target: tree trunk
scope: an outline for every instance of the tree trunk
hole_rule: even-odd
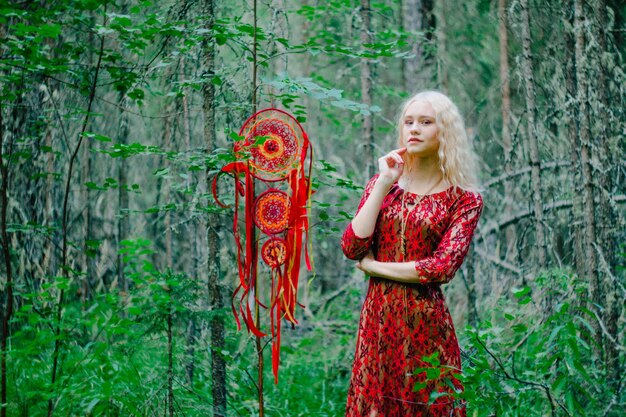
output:
[[[404,89],[408,94],[415,93],[421,83],[417,75],[421,73],[421,67],[423,64],[423,50],[419,34],[423,29],[422,0],[403,0],[401,10],[402,25],[405,32],[409,33],[409,39],[412,41],[411,52],[415,57],[408,59],[404,59],[401,61],[403,65],[402,72]]]
[[[597,259],[594,244],[597,238],[596,229],[596,219],[594,207],[594,187],[591,166],[591,136],[589,114],[589,79],[588,74],[589,68],[585,51],[586,46],[585,31],[586,20],[582,0],[574,0],[574,19],[576,75],[578,135],[580,144],[579,167],[582,173],[583,234],[584,238],[584,255],[586,267],[585,276],[589,282],[591,304],[591,309],[596,311],[595,305],[603,306],[605,301],[601,291],[599,279],[597,272]],[[601,327],[597,321],[593,321],[594,329],[594,337],[599,350],[596,354],[601,351],[602,341]]]
[[[536,100],[531,49],[530,20],[528,6],[528,0],[520,0],[521,16],[522,46],[522,52],[521,63],[524,82],[526,86],[526,105],[528,126],[527,133],[530,155],[532,200],[534,209],[535,233],[538,267],[543,270],[546,266],[546,242],[543,221],[544,223],[544,216],[542,202],[542,196],[540,170],[540,163],[538,143],[538,138],[539,132],[536,128]]]
[[[166,412],[169,417],[174,417],[174,400],[173,381],[174,377],[173,364],[173,299],[174,295],[171,287],[168,286],[166,290],[168,293],[168,302],[166,316],[167,348],[167,383]],[[173,254],[172,217],[175,217],[171,209],[165,212],[164,224],[165,234],[165,256],[166,276],[170,276],[173,271]],[[165,136],[164,147],[167,151],[177,148],[178,145],[176,139],[177,137],[175,128],[171,127],[165,130],[171,133]],[[173,201],[172,196],[170,183],[166,181],[163,184],[165,188],[164,193],[163,191],[165,204],[169,204]],[[165,168],[169,169],[170,165],[169,160],[165,159]],[[166,123],[172,123],[173,117],[166,117]],[[176,80],[176,75],[172,72],[170,80]],[[175,108],[175,113],[179,114],[178,108]]]
[[[172,210],[166,210],[164,220],[165,242],[165,269],[171,270],[173,266],[172,237]],[[171,128],[168,129],[171,134],[165,137],[164,149],[171,150],[175,145],[173,144],[175,136],[175,129]],[[163,197],[165,204],[170,204],[172,201],[170,184],[166,181],[163,184],[165,189],[163,192]],[[165,158],[165,168],[169,167],[169,162]],[[167,117],[166,123],[171,123],[171,118]]]
[[[64,277],[69,279],[68,264],[68,256],[69,210],[69,199],[71,182],[74,172],[74,165],[86,132],[87,127],[91,119],[91,113],[95,97],[97,85],[104,49],[104,37],[101,37],[98,58],[88,100],[87,110],[78,137],[77,143],[70,157],[64,191],[63,206],[61,213],[62,217],[61,236],[62,240],[61,255],[61,265]],[[61,321],[65,290],[61,288],[57,302],[55,316],[55,338],[52,361],[51,385],[53,389],[56,382],[61,344],[62,320]],[[51,396],[48,401],[48,417],[52,417],[54,410],[54,398]],[[106,5],[105,7],[105,17],[106,15]]]
[[[93,259],[90,255],[91,251],[87,243],[87,239],[93,239],[92,220],[92,204],[90,196],[90,189],[82,185],[80,195],[81,201],[85,206],[82,212],[82,226],[83,246],[82,256],[83,270],[87,272],[82,281],[81,298],[84,306],[86,301],[90,296],[90,280],[93,280],[95,276],[95,269]],[[91,143],[88,141],[82,146],[81,165],[82,170],[81,175],[82,181],[80,181],[81,184],[90,181],[94,174],[91,162]]]
[[[513,172],[512,151],[512,143],[510,129],[511,99],[510,98],[510,70],[508,56],[509,51],[508,42],[508,23],[506,7],[507,0],[498,0],[499,34],[500,56],[499,55],[500,69],[501,92],[502,108],[501,106],[502,128],[501,133],[504,152],[504,172],[508,175]],[[505,251],[504,258],[509,261],[515,262],[517,258],[517,235],[515,227],[508,227],[505,233]],[[515,208],[513,202],[515,200],[513,194],[515,190],[508,180],[504,184],[504,194],[505,198],[504,207],[507,212],[512,212]]]
[[[169,417],[174,417],[174,402],[173,379],[173,324],[173,309],[172,302],[173,292],[168,288],[169,296],[167,318],[167,350],[168,364],[167,383],[168,387],[167,396],[167,400]]]
[[[465,273],[464,275],[467,292],[468,306],[467,310],[468,320],[468,324],[474,328],[478,323],[478,311],[476,307],[477,303],[476,282],[475,276],[477,256],[475,256],[474,245],[472,244],[469,249],[468,253],[466,257],[468,260]]]
[[[128,165],[125,158],[119,158],[118,164],[118,207],[117,240],[118,244],[117,265],[117,283],[119,290],[127,294],[129,289],[128,283],[125,277],[124,268],[123,256],[119,251],[121,248],[120,242],[125,239],[129,239],[130,223],[130,218],[127,211],[129,208],[129,196],[126,188],[128,183],[127,176]],[[120,125],[117,139],[120,144],[124,145],[128,143],[129,127],[129,123],[127,111],[128,103],[128,98],[122,93],[120,93],[119,100],[120,111],[119,115],[120,119]]]
[[[376,170],[374,155],[373,130],[373,118],[369,110],[363,117],[362,135],[361,139],[364,147],[364,165],[366,168],[365,172],[367,176],[366,180],[370,178],[375,174]],[[361,99],[362,103],[368,106],[372,106],[372,88],[371,59],[367,58],[361,58]],[[361,0],[360,5],[361,28],[360,33],[361,45],[371,43],[371,13],[369,0]]]
[[[1,323],[0,346],[0,370],[1,368],[0,379],[1,390],[0,399],[0,417],[6,417],[7,408],[2,405],[7,404],[7,345],[9,334],[9,324],[13,311],[13,279],[10,250],[10,243],[7,229],[9,169],[9,165],[12,153],[12,141],[6,146],[4,140],[5,132],[3,120],[3,109],[0,102],[0,172],[2,176],[0,187],[0,231],[2,242],[2,253],[5,269],[6,276],[5,289],[0,295],[0,319]],[[7,149],[5,154],[5,145]],[[6,162],[4,157],[6,155]]]
[[[270,9],[272,15],[271,22],[270,33],[274,33],[276,37],[288,39],[289,35],[288,31],[289,27],[286,14],[284,0],[271,0]],[[271,51],[270,56],[275,56],[272,60],[273,72],[275,74],[280,74],[288,72],[288,63],[285,44],[275,41],[271,44]],[[276,107],[277,105],[275,98],[278,92],[273,86],[268,86],[268,91],[270,98],[270,107]]]
[[[437,5],[435,11],[437,24],[437,28],[436,32],[437,36],[437,83],[439,87],[446,94],[449,88],[448,66],[446,61],[447,59],[447,37],[446,33],[447,29],[446,16],[447,4],[447,0],[441,0],[436,3]]]
[[[617,121],[611,120],[612,110],[610,106],[608,95],[608,78],[607,74],[610,70],[612,65],[612,56],[607,47],[607,36],[611,29],[606,27],[608,21],[605,2],[601,0],[596,0],[592,2],[595,18],[593,24],[593,34],[597,41],[594,66],[596,73],[594,89],[597,93],[598,104],[593,109],[596,113],[593,119],[600,121],[597,125],[599,132],[594,137],[594,148],[598,161],[598,169],[594,174],[598,179],[598,225],[600,240],[600,246],[606,266],[606,273],[614,274],[617,261],[616,230],[614,226],[617,216],[611,204],[611,196],[614,191],[614,183],[616,163],[613,159],[612,141],[610,136],[612,123]]]
[[[191,254],[192,258],[190,270],[186,271],[191,276],[202,276],[199,266],[198,260],[200,257],[203,234],[202,228],[196,226],[195,222],[188,222],[186,226],[186,234],[196,238],[188,239],[181,243],[185,246],[185,252]],[[195,345],[197,340],[196,335],[196,315],[190,314],[188,321],[185,341],[187,345],[185,358],[186,362],[185,367],[188,385],[192,386],[194,377],[195,367]],[[191,135],[191,127],[188,97],[187,92],[184,92],[181,99],[176,102],[183,109],[177,109],[176,113],[183,116],[183,132],[185,147],[185,151],[192,152]],[[180,56],[179,67],[178,81],[180,85],[184,85],[186,78],[185,70],[186,68],[186,62],[184,56]],[[192,187],[194,176],[190,175],[185,180],[187,190]],[[200,193],[199,186],[196,191]],[[194,202],[198,198],[194,196]],[[179,16],[183,18],[186,16]]]
[[[87,244],[87,239],[93,239],[92,214],[92,204],[91,197],[94,195],[88,187],[82,186],[80,189],[80,201],[86,206],[82,211],[82,221],[84,246],[82,256],[83,270],[87,273],[82,282],[81,297],[84,306],[86,300],[90,298],[90,291],[91,285],[96,276],[96,271],[94,259],[90,254],[92,252]],[[92,180],[97,181],[94,177],[95,170],[92,166],[91,145],[91,141],[87,141],[82,147],[81,164],[81,184]],[[97,40],[93,31],[89,31],[88,40],[89,44],[93,46],[97,45]],[[94,65],[98,57],[91,51],[88,61],[90,66]],[[90,21],[96,25],[96,20],[93,14],[90,14]]]
[[[207,247],[207,270],[209,305],[215,313],[211,315],[210,325],[211,343],[211,364],[213,407],[213,416],[218,417],[226,416],[227,397],[226,382],[226,364],[221,352],[225,345],[223,316],[219,313],[224,304],[220,286],[220,263],[218,225],[220,220],[217,216],[210,214],[207,217],[206,229]],[[215,88],[211,81],[215,68],[215,44],[213,38],[206,37],[203,42],[205,82],[203,89],[204,137],[207,155],[217,148],[215,129]],[[214,23],[215,15],[214,0],[204,0],[204,16],[207,28],[211,31]],[[211,190],[211,179],[207,171],[206,176],[206,189]]]
[[[618,322],[621,312],[621,302],[618,291],[615,275],[617,263],[617,228],[613,225],[618,224],[618,217],[611,200],[614,190],[615,167],[617,166],[614,156],[611,131],[611,127],[618,124],[612,116],[613,112],[609,99],[608,75],[612,69],[613,63],[613,57],[607,46],[608,41],[612,28],[606,26],[609,21],[607,17],[607,6],[604,0],[594,0],[592,4],[595,18],[592,25],[593,35],[597,40],[594,57],[595,61],[594,67],[597,75],[594,79],[598,102],[593,108],[594,113],[593,120],[599,121],[597,127],[599,131],[594,137],[594,149],[598,162],[596,171],[592,175],[598,178],[598,190],[596,194],[598,211],[599,252],[601,257],[598,267],[598,276],[603,278],[600,283],[600,290],[604,296],[606,309],[602,316],[606,323],[607,331],[614,341],[619,342]],[[606,345],[606,356],[605,360],[610,388],[614,390],[618,389],[621,378],[621,366],[619,360],[619,350],[615,343],[608,341]]]
[[[584,278],[586,273],[586,268],[583,247],[583,235],[582,231],[583,217],[582,192],[582,183],[579,154],[580,146],[577,127],[576,109],[569,105],[564,113],[564,120],[567,126],[567,137],[570,142],[570,174],[572,187],[573,191],[572,196],[572,220],[570,227],[572,237],[573,253],[576,273],[578,277]],[[576,75],[575,38],[573,32],[567,32],[566,43],[568,54],[570,58],[565,72],[566,76],[566,89],[567,93],[564,99],[564,105],[575,102],[577,94],[576,89]],[[564,27],[573,26],[573,21],[568,16],[564,16]],[[566,9],[563,12],[567,14],[570,11]]]
[[[257,31],[258,27],[258,0],[253,0],[253,24],[254,30],[253,34],[252,69],[252,88],[251,101],[253,113],[257,113],[257,104],[258,100],[257,93],[258,53]],[[257,356],[257,387],[259,411],[259,417],[264,417],[264,380],[263,376],[264,362],[262,343],[260,336],[255,336],[255,344]],[[250,273],[254,283],[254,296],[259,293],[259,280],[256,279],[257,275],[258,247],[256,231],[253,227],[251,235],[245,236],[252,241],[251,259],[252,265]],[[255,326],[260,329],[260,313],[258,303],[255,303]],[[254,192],[250,201],[252,201],[256,198],[254,193],[256,193],[255,187],[253,187]]]

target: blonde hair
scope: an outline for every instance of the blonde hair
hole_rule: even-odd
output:
[[[467,135],[462,117],[456,105],[445,95],[436,91],[423,91],[413,96],[403,104],[398,121],[398,143],[400,147],[405,146],[403,142],[402,131],[405,114],[409,106],[416,101],[424,101],[429,103],[433,108],[436,114],[436,124],[438,128],[438,138],[440,143],[438,153],[443,178],[451,185],[470,191],[479,191],[477,176],[477,159]],[[406,168],[410,173],[412,156],[408,155]]]

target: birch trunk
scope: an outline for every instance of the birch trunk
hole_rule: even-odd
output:
[[[597,272],[597,259],[594,244],[597,238],[596,229],[596,219],[594,207],[594,193],[591,166],[591,136],[589,114],[589,91],[588,64],[585,50],[586,46],[585,29],[586,22],[582,0],[574,0],[574,20],[576,76],[578,127],[578,134],[580,146],[579,162],[578,166],[582,174],[582,190],[583,226],[585,269],[585,277],[589,280],[590,296],[592,304],[591,308],[595,311],[594,305],[604,305],[604,298],[601,293],[599,278]],[[602,346],[602,335],[599,323],[594,320],[594,337],[597,347],[596,353],[598,356]]]
[[[274,33],[279,38],[289,39],[288,25],[285,8],[285,4],[284,0],[271,0],[270,9],[272,15],[271,22],[270,33]],[[273,73],[276,74],[286,73],[288,69],[287,53],[285,45],[279,42],[274,41],[271,46],[271,51],[270,55],[275,57],[272,59]],[[270,107],[276,107],[276,102],[275,97],[278,92],[273,86],[269,86],[268,90],[270,98]]]
[[[93,239],[92,233],[93,233],[91,226],[92,220],[91,206],[92,208],[91,199],[89,193],[89,188],[84,186],[80,187],[81,201],[85,206],[82,212],[83,229],[82,233],[84,245],[86,245],[85,239]],[[84,305],[86,299],[90,297],[89,291],[90,283],[95,277],[95,270],[93,260],[89,255],[89,247],[83,247],[82,260],[84,270],[87,274],[82,280],[82,288],[80,292],[80,297]],[[81,158],[82,162],[81,166],[82,170],[81,175],[82,181],[79,183],[83,184],[88,181],[91,181],[90,176],[92,172],[91,161],[91,145],[89,141],[83,146]]]
[[[213,416],[226,416],[227,397],[226,384],[226,364],[221,352],[225,347],[223,317],[217,313],[211,316],[210,326],[211,342],[211,363],[213,410]],[[206,37],[202,45],[204,58],[203,62],[205,79],[203,92],[204,137],[207,155],[217,148],[215,129],[215,88],[211,81],[215,69],[215,44],[213,39]],[[219,239],[217,228],[219,220],[215,215],[208,214],[206,226],[207,250],[207,272],[209,305],[214,312],[218,312],[223,308],[224,304],[220,286],[220,274]],[[212,30],[215,17],[215,5],[214,0],[204,0],[204,13],[207,29]],[[206,189],[211,190],[211,179],[206,173]]]
[[[579,160],[580,162],[579,154],[580,146],[577,127],[576,110],[569,105],[564,113],[564,118],[567,128],[567,137],[570,142],[570,175],[573,193],[572,194],[572,221],[570,225],[576,274],[580,277],[584,277],[586,268],[584,259],[582,226],[583,222],[582,187],[582,179]],[[576,89],[576,73],[575,40],[574,33],[571,31],[566,33],[566,43],[569,59],[566,71],[566,89],[567,93],[564,99],[565,105],[568,103],[575,103],[577,94]],[[573,27],[573,20],[569,16],[564,16],[564,27]],[[564,14],[568,14],[569,10],[563,10]]]
[[[423,61],[423,50],[419,34],[423,29],[422,4],[422,0],[404,0],[402,3],[401,12],[402,24],[404,31],[408,32],[411,39],[416,39],[411,46],[411,52],[415,57],[402,60],[402,69],[403,83],[405,91],[411,94],[416,92],[420,85],[418,78]]]
[[[2,254],[5,268],[6,280],[3,285],[4,290],[0,292],[0,377],[0,398],[1,404],[7,404],[7,355],[9,332],[9,323],[11,319],[13,311],[13,275],[12,271],[10,242],[7,230],[8,194],[9,172],[8,168],[11,158],[13,141],[6,147],[4,141],[5,132],[3,118],[3,108],[0,103],[0,171],[2,175],[0,189],[0,235],[2,242]],[[0,406],[0,417],[6,417],[7,407]],[[8,156],[5,162],[4,155]]]
[[[447,93],[449,87],[449,83],[447,65],[447,38],[446,34],[447,28],[446,18],[447,0],[441,0],[436,3],[435,13],[437,24],[437,78],[438,84],[444,93]]]
[[[509,52],[508,39],[508,21],[506,8],[507,4],[507,0],[498,0],[499,32],[499,39],[500,53],[499,57],[500,69],[501,92],[502,108],[501,106],[502,128],[501,132],[504,152],[504,172],[508,175],[513,172],[512,151],[512,142],[510,130],[511,98],[510,100],[510,69],[508,57]],[[515,228],[511,227],[506,229],[506,252],[503,256],[509,261],[515,261],[517,258],[517,234]],[[508,213],[514,211],[513,200],[514,189],[508,180],[504,184],[505,209]]]
[[[366,170],[367,179],[371,178],[375,173],[376,167],[374,163],[373,122],[373,116],[369,112],[363,116],[362,136],[361,138],[364,148],[364,163]],[[362,103],[371,106],[372,102],[372,88],[371,59],[367,58],[361,58],[361,99]],[[369,0],[361,0],[360,5],[361,29],[360,36],[361,44],[371,43],[371,13]]]
[[[191,262],[187,264],[191,266],[187,272],[192,276],[202,276],[199,259],[201,258],[203,237],[203,232],[201,227],[196,227],[195,222],[187,222],[185,227],[187,235],[194,238],[184,240],[185,253],[191,254],[192,258]],[[196,316],[192,314],[188,320],[185,340],[187,345],[186,350],[186,361],[185,368],[187,380],[189,387],[193,385],[194,374],[195,370],[195,350],[197,338],[197,333]],[[192,152],[190,113],[188,99],[188,93],[185,91],[181,98],[177,103],[183,110],[177,110],[177,115],[182,113],[183,123],[184,149],[188,152]],[[183,86],[186,80],[186,62],[184,56],[180,56],[179,66],[178,81]],[[187,189],[191,188],[195,182],[193,175],[189,175],[185,180]],[[200,193],[199,186],[195,192]],[[186,18],[182,14],[179,18]],[[198,198],[194,196],[194,202]]]
[[[523,78],[526,88],[527,132],[528,142],[530,154],[532,200],[534,211],[535,233],[538,267],[543,270],[546,266],[546,244],[544,228],[544,215],[543,211],[540,169],[540,163],[538,143],[538,134],[536,116],[536,100],[531,48],[530,22],[528,6],[528,0],[520,0],[521,16],[522,46],[522,53],[521,62]]]
[[[125,158],[119,158],[118,163],[118,210],[119,218],[117,226],[117,238],[118,243],[129,237],[130,225],[129,217],[126,211],[129,209],[129,198],[128,191],[125,189],[127,184],[127,173],[128,167]],[[127,110],[128,102],[128,98],[121,93],[119,98],[120,112],[120,126],[117,140],[122,144],[127,144],[129,131]],[[124,269],[123,255],[118,252],[117,259],[117,284],[119,289],[127,294],[128,292],[128,285],[125,278]]]
[[[618,217],[611,199],[614,192],[614,183],[616,162],[614,158],[611,130],[613,125],[612,111],[609,99],[608,75],[613,68],[612,56],[607,46],[612,27],[608,27],[607,6],[604,0],[596,0],[591,3],[594,11],[593,34],[597,41],[595,52],[596,85],[594,88],[598,95],[598,102],[595,108],[594,120],[599,120],[598,132],[595,136],[594,149],[597,154],[598,166],[598,214],[599,246],[601,258],[599,265],[599,277],[603,277],[600,290],[606,301],[606,309],[603,316],[606,323],[607,331],[614,341],[619,342],[619,335],[618,323],[622,308],[615,276],[617,261],[617,229],[613,226],[618,223]],[[619,360],[619,350],[615,343],[609,341],[606,345],[606,356],[605,360],[610,388],[614,391],[618,389],[621,378],[621,368]]]
[[[82,231],[83,241],[86,246],[86,239],[92,239],[92,205],[90,195],[90,189],[84,186],[80,187],[80,201],[86,206],[82,211]],[[82,259],[83,269],[86,273],[82,281],[81,298],[84,306],[85,300],[89,298],[90,280],[95,279],[95,269],[93,260],[89,255],[90,252],[88,247],[84,247],[82,253]],[[83,184],[91,180],[91,176],[93,173],[91,153],[91,141],[87,141],[82,147],[81,158],[81,179],[78,183]],[[97,42],[93,33],[89,34],[89,42],[92,47],[96,46]],[[94,54],[89,54],[89,65],[94,66]]]

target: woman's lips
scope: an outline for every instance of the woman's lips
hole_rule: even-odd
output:
[[[410,142],[416,143],[423,142],[423,140],[416,138],[410,138],[408,141],[408,143],[412,143]]]

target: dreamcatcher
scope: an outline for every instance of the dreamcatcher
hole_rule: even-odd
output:
[[[241,329],[240,316],[249,331],[260,337],[267,336],[255,324],[251,311],[258,306],[268,309],[255,294],[257,274],[258,253],[271,271],[271,285],[269,310],[272,341],[272,366],[276,384],[278,379],[281,319],[288,319],[293,325],[297,324],[295,313],[301,256],[304,247],[307,270],[312,270],[307,246],[308,238],[307,204],[311,194],[312,147],[304,130],[298,121],[286,112],[276,109],[266,109],[256,113],[245,122],[239,133],[244,139],[234,143],[234,150],[237,160],[223,167],[220,174],[229,173],[235,178],[235,195],[233,228],[238,254],[239,284],[232,297],[232,309],[239,329]],[[241,237],[239,223],[239,206],[241,196],[244,200],[245,248]],[[268,189],[255,197],[255,180],[260,180]],[[216,186],[219,174],[213,180],[213,194],[218,206],[227,207],[218,200]],[[308,153],[309,157],[308,175],[304,172]],[[256,240],[255,227],[261,232]]]

